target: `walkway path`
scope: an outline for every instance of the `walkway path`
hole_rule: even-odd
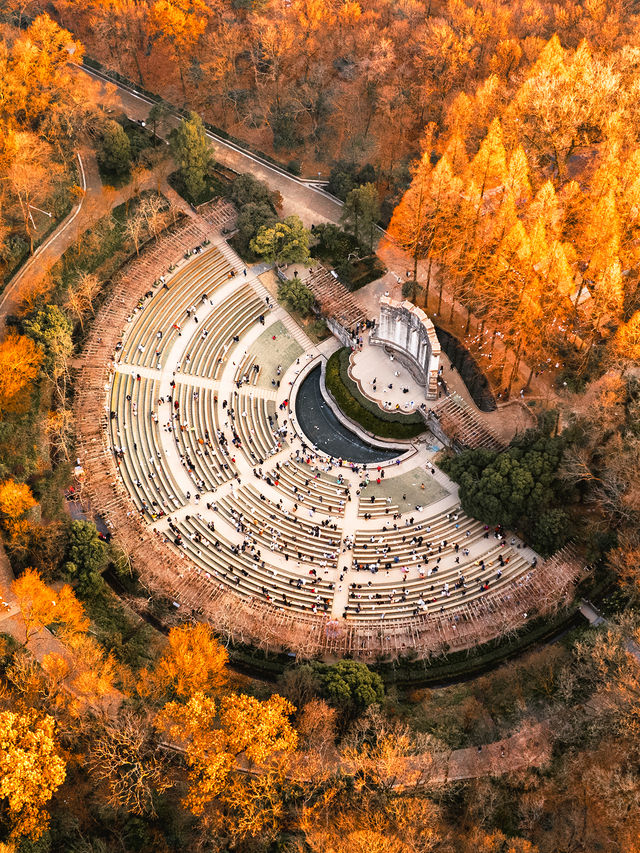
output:
[[[0,298],[0,320],[3,327],[5,317],[15,312],[19,302],[20,288],[34,277],[40,277],[77,238],[77,229],[72,227],[76,220],[80,223],[83,218],[82,213],[86,211],[85,200],[87,196],[93,196],[97,190],[94,181],[93,170],[88,168],[93,156],[77,153],[78,165],[81,182],[80,187],[82,194],[78,202],[69,214],[54,231],[35,251],[5,287]]]
[[[342,208],[342,202],[319,189],[308,185],[281,169],[242,149],[212,133],[207,131],[217,162],[226,167],[241,173],[249,172],[257,178],[266,182],[271,189],[280,193],[283,200],[283,215],[297,214],[306,226],[323,222],[338,222]],[[82,68],[81,72],[107,84],[102,89],[114,87],[121,106],[129,118],[135,121],[146,121],[154,101],[121,84],[116,84],[101,73],[87,68]],[[166,138],[172,129],[178,125],[181,119],[178,115],[173,115],[167,120],[163,135]]]
[[[580,611],[593,627],[599,627],[603,625],[611,626],[611,622],[590,602],[583,599],[580,606]],[[623,643],[625,650],[640,662],[640,646],[635,640],[630,637],[625,637]]]

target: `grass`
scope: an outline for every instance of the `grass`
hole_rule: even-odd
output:
[[[380,497],[391,497],[391,503],[399,508],[402,513],[411,511],[418,506],[427,506],[444,498],[448,493],[433,477],[422,468],[416,468],[396,477],[385,477],[378,486],[374,479],[361,491],[361,501],[366,501],[373,495]]]
[[[267,327],[256,341],[251,345],[250,350],[255,356],[261,368],[258,381],[256,386],[269,389],[273,387],[272,382],[282,377],[291,364],[297,359],[304,354],[304,350],[290,334],[281,321],[277,321]],[[277,376],[277,366],[281,365],[281,376]],[[275,334],[277,341],[272,341]]]
[[[371,433],[382,438],[393,439],[411,439],[425,432],[426,428],[424,420],[417,412],[410,415],[385,412],[379,409],[377,405],[363,396],[347,372],[349,356],[349,349],[343,348],[334,353],[328,360],[326,368],[326,386],[343,413]]]

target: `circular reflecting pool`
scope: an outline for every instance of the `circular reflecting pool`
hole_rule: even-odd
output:
[[[325,401],[320,388],[321,369],[319,365],[311,371],[302,382],[298,391],[295,403],[295,411],[299,426],[312,444],[322,451],[334,457],[357,463],[373,463],[391,460],[401,454],[403,450],[378,448],[366,442],[340,422]]]

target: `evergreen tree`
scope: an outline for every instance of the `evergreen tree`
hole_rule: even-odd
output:
[[[196,203],[206,190],[206,179],[208,170],[211,163],[211,155],[202,120],[197,113],[191,112],[187,118],[183,119],[178,127],[171,135],[170,141],[171,151],[176,162],[188,199],[192,202]]]
[[[359,243],[368,247],[370,252],[373,252],[376,223],[380,217],[380,209],[377,189],[373,183],[368,183],[362,186],[352,189],[347,196],[340,221],[345,225],[347,230],[355,236]]]
[[[103,170],[116,176],[121,176],[127,174],[130,168],[132,158],[130,141],[121,125],[116,120],[108,120],[105,124],[102,135],[101,146],[97,156]]]

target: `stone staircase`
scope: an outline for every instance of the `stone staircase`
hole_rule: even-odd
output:
[[[436,424],[452,446],[474,449],[482,447],[493,450],[502,450],[507,446],[490,427],[485,425],[479,417],[475,414],[458,394],[454,393],[444,398],[424,413],[429,426]]]

